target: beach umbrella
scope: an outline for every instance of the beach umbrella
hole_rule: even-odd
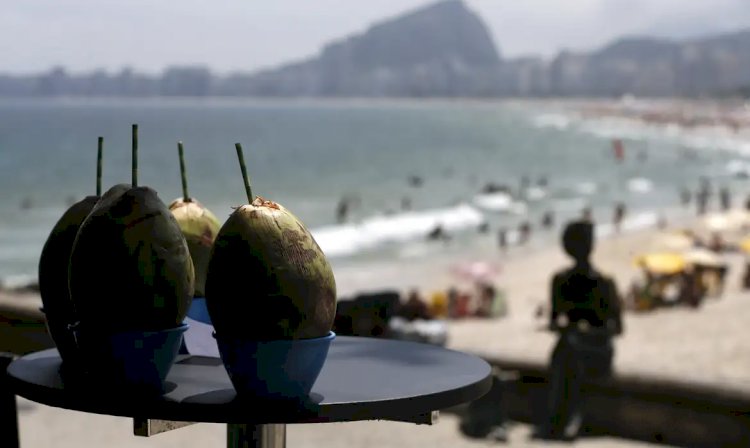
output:
[[[725,213],[714,213],[704,218],[704,224],[710,231],[722,231],[739,229],[750,224],[750,216],[745,210],[735,210]]]
[[[721,257],[714,252],[707,249],[697,248],[685,252],[684,257],[687,262],[694,265],[709,267],[720,267],[725,264]]]
[[[705,217],[703,222],[708,229],[712,231],[721,231],[728,230],[731,226],[730,219],[726,215],[718,213],[714,213]]]
[[[694,239],[682,232],[672,232],[670,233],[665,233],[658,236],[656,240],[656,246],[667,251],[681,251],[689,249],[694,246]]]
[[[740,247],[744,252],[749,253],[750,253],[750,237],[746,238],[740,242]]]
[[[484,261],[471,261],[469,262],[461,263],[457,264],[452,267],[452,272],[456,275],[464,279],[472,281],[486,281],[491,279],[500,273],[500,267],[492,263]]]
[[[673,252],[655,252],[653,253],[644,254],[635,258],[634,263],[638,266],[643,268],[655,274],[666,275],[676,274],[682,271],[686,268],[687,264],[685,257],[681,254]]]

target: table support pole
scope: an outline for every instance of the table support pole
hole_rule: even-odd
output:
[[[286,448],[286,424],[269,424],[261,425],[239,424],[227,424],[227,448]]]
[[[10,353],[0,353],[0,446],[6,448],[16,448],[20,447],[16,400],[16,395],[9,389],[6,371],[8,365],[14,360],[14,355]]]

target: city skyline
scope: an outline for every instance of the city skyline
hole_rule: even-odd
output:
[[[0,17],[0,38],[4,44],[4,59],[0,72],[21,75],[45,72],[55,66],[64,66],[69,73],[78,74],[100,69],[114,74],[126,67],[148,74],[158,74],[170,66],[204,66],[219,74],[254,71],[317,55],[324,43],[363,32],[372,24],[435,2],[420,0],[384,0],[380,2],[347,2],[343,0],[322,0],[312,5],[293,5],[287,0],[264,4],[216,2],[208,10],[203,2],[192,0],[169,4],[154,4],[141,0],[125,4],[87,0],[74,0],[61,4],[50,1],[18,2],[2,0],[4,12]],[[584,0],[568,4],[562,12],[553,0],[531,0],[527,2],[496,2],[469,0],[465,4],[483,18],[503,58],[530,55],[549,57],[562,50],[587,51],[598,48],[619,37],[639,35],[680,39],[731,31],[750,25],[750,3],[742,0],[720,0],[701,3],[666,0],[653,4],[645,0]]]

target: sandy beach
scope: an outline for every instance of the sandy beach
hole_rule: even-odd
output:
[[[740,277],[744,268],[745,256],[738,252],[721,256],[730,267],[723,295],[719,298],[706,298],[700,308],[677,307],[642,313],[624,312],[625,333],[616,341],[615,369],[624,373],[645,373],[662,376],[676,376],[688,381],[722,381],[740,384],[750,384],[750,341],[743,337],[742,329],[750,317],[750,308],[743,303],[750,300],[750,294],[740,290]],[[548,302],[551,274],[571,264],[560,247],[556,245],[521,256],[519,248],[507,256],[485,252],[472,259],[501,264],[502,272],[496,276],[495,283],[505,290],[509,309],[509,315],[496,319],[465,319],[449,323],[449,347],[490,356],[513,358],[546,362],[555,340],[554,335],[543,330],[547,320],[534,317],[536,308]],[[666,232],[650,229],[615,236],[598,241],[593,258],[595,266],[614,278],[621,294],[641,274],[633,262],[634,257],[659,247],[659,241]],[[381,272],[358,273],[360,276],[340,277],[342,290],[366,289],[367,282],[377,279],[383,284],[405,289],[415,287],[427,292],[454,284],[470,287],[468,283],[459,283],[450,274],[451,266],[462,260],[448,260],[425,267],[403,263],[396,268],[388,267]],[[702,235],[709,234],[699,220],[670,229],[690,228]],[[725,232],[729,241],[738,240],[742,232],[737,230]]]
[[[750,308],[743,303],[750,299],[740,288],[739,278],[744,264],[744,256],[738,253],[724,256],[730,268],[724,295],[719,299],[708,298],[699,309],[673,308],[644,313],[626,312],[624,316],[625,334],[616,341],[615,367],[618,372],[656,375],[700,382],[722,382],[750,385],[750,342],[741,330],[750,317]],[[541,329],[546,321],[535,316],[535,309],[548,300],[550,275],[570,263],[560,248],[551,246],[526,253],[518,247],[505,256],[496,252],[488,237],[488,247],[478,251],[471,260],[482,260],[500,264],[503,271],[494,278],[497,285],[505,290],[509,309],[508,316],[495,319],[466,319],[449,323],[449,348],[490,356],[546,362],[555,336]],[[103,416],[93,416],[46,407],[19,399],[22,446],[70,446],[153,447],[221,446],[225,433],[224,426],[203,424],[149,439],[133,438],[130,420]],[[385,422],[289,426],[289,447],[383,446],[488,446],[491,442],[466,439],[458,432],[456,416],[444,415],[436,426],[431,427]],[[458,282],[450,273],[451,265],[465,260],[450,259],[420,265],[403,260],[365,272],[342,270],[335,272],[342,296],[357,291],[394,287],[404,290],[415,286],[426,293]],[[594,264],[614,277],[621,292],[639,274],[631,259],[635,256],[655,246],[663,232],[654,229],[619,235],[599,241],[595,250]],[[511,446],[542,446],[541,442],[529,440],[530,428],[525,425],[515,425],[510,434]],[[646,446],[635,442],[606,438],[582,439],[576,446]],[[23,299],[32,302],[39,297],[28,296]],[[691,227],[701,229],[692,222]]]

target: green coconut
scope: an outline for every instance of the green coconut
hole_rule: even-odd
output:
[[[88,196],[82,200],[72,205],[55,224],[44,245],[40,257],[38,269],[39,289],[50,334],[62,357],[66,359],[75,348],[75,343],[67,327],[77,321],[75,309],[69,293],[68,284],[68,272],[70,256],[76,235],[80,226],[99,200],[99,196]]]
[[[40,257],[38,269],[38,279],[41,297],[50,335],[55,343],[63,359],[67,359],[76,351],[76,344],[68,327],[77,321],[74,305],[70,297],[68,286],[68,272],[71,251],[78,231],[81,225],[100,199],[101,190],[103,138],[99,136],[98,143],[96,187],[96,195],[88,196],[69,207],[53,227],[43,247]]]
[[[181,325],[192,300],[194,284],[193,266],[185,239],[175,218],[153,189],[137,186],[137,170],[134,162],[132,185],[125,189],[123,185],[117,185],[106,193],[82,224],[76,237],[71,255],[68,281],[71,296],[82,326],[102,328],[109,331],[158,330],[173,328]],[[134,161],[136,160],[136,144],[134,143]],[[138,129],[134,127],[135,143]]]
[[[187,201],[183,198],[178,198],[168,206],[179,226],[186,241],[194,267],[195,275],[195,289],[194,293],[196,297],[204,297],[205,290],[206,275],[212,247],[221,225],[215,215],[193,198]]]
[[[304,339],[326,336],[332,328],[336,306],[336,284],[330,264],[312,235],[300,220],[280,204],[257,197],[248,204],[237,208],[221,228],[215,241],[209,264],[206,285],[206,299],[209,313],[217,333],[223,336],[255,340]],[[252,196],[242,158],[241,146],[237,146],[249,200]]]
[[[195,277],[195,289],[194,293],[196,297],[205,297],[205,288],[206,274],[213,244],[221,225],[216,216],[195,199],[188,194],[186,175],[182,142],[178,142],[178,146],[181,171],[183,197],[176,199],[169,205],[169,209],[176,219],[187,242],[189,251],[194,265]]]

